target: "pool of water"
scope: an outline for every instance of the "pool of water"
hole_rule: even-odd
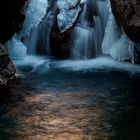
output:
[[[92,60],[85,60],[83,61],[79,60],[75,61],[71,60],[59,61],[42,57],[27,56],[23,61],[15,61],[18,71],[22,77],[18,85],[12,87],[10,96],[8,102],[3,103],[0,108],[0,131],[1,139],[5,139],[34,140],[92,140],[136,140],[140,139],[139,129],[140,131],[140,85],[139,87],[140,79],[140,66],[131,64],[126,62],[126,63],[117,62],[107,57],[103,57]]]

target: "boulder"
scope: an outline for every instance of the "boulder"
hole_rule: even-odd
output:
[[[74,22],[76,21],[80,11],[81,11],[80,4],[84,3],[87,0],[72,0],[74,1],[70,0],[58,0],[57,4],[60,12],[57,17],[59,29],[61,30],[61,32],[67,31],[66,30],[73,26]]]
[[[16,76],[16,69],[13,63],[12,62],[12,61],[8,55],[7,51],[0,43],[0,85],[6,85],[7,83],[10,79],[14,79]]]
[[[111,2],[112,10],[118,24],[123,27],[124,30],[129,37],[136,42],[140,43],[140,1],[138,0],[110,0]]]

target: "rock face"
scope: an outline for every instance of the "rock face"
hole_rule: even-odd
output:
[[[122,26],[128,36],[133,40],[140,43],[140,1],[138,0],[109,0],[111,1],[112,9],[114,15],[116,19],[116,20],[120,26]]]
[[[3,44],[4,43],[11,38],[13,34],[21,29],[22,24],[24,20],[24,16],[22,12],[22,9],[24,5],[27,0],[5,0],[0,2],[0,42]]]

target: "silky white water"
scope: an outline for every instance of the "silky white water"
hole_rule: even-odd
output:
[[[74,59],[89,59],[94,58],[102,54],[101,50],[101,46],[104,34],[104,31],[105,29],[108,16],[108,12],[107,1],[103,1],[97,0],[99,1],[86,1],[84,4],[80,18],[80,21],[76,24],[78,25],[74,26],[72,34],[73,41],[73,45],[71,51],[71,58]],[[90,25],[90,21],[88,21],[87,17],[88,13],[90,15],[89,11],[88,10],[88,4],[90,3],[96,14],[97,15],[92,15],[92,20],[94,21],[94,25]]]
[[[65,71],[80,72],[93,72],[93,73],[97,71],[107,72],[114,71],[126,72],[130,74],[128,75],[139,74],[140,72],[140,66],[138,65],[134,65],[130,63],[126,62],[124,63],[116,61],[109,57],[104,57],[106,56],[95,58],[97,59],[83,60],[64,60],[62,61],[52,60],[48,58],[42,57],[32,56],[28,56],[23,60],[15,60],[14,63],[19,67],[32,67],[32,72],[36,72],[44,74],[54,69],[56,69],[56,74],[58,69],[61,71]]]

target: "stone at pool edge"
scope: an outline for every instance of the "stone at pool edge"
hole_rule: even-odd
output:
[[[14,65],[7,52],[7,51],[1,43],[0,46],[0,83],[1,87],[3,85],[7,85],[8,81],[13,79],[16,78],[16,69]]]

